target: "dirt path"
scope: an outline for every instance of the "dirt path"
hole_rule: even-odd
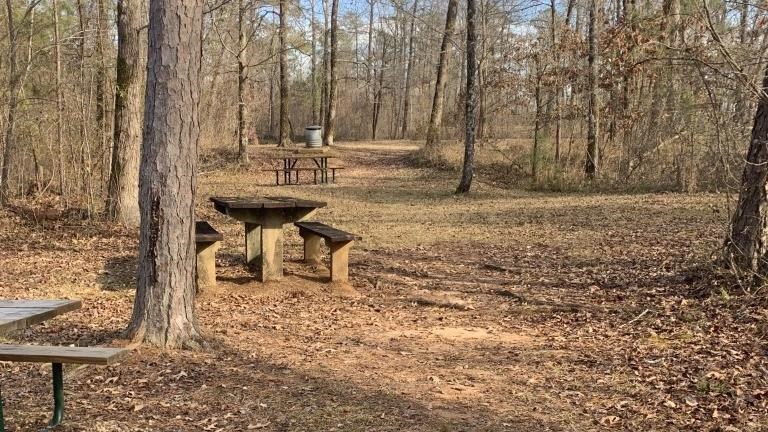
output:
[[[357,143],[340,146],[347,168],[337,185],[275,188],[258,167],[203,171],[197,212],[225,234],[225,244],[218,257],[220,286],[200,297],[198,315],[214,346],[210,352],[164,352],[143,348],[119,368],[73,370],[66,379],[69,402],[64,431],[447,431],[724,430],[762,430],[768,422],[768,311],[733,298],[697,298],[691,293],[718,283],[695,266],[717,249],[726,212],[723,197],[702,195],[563,196],[504,190],[480,182],[471,197],[453,197],[456,175],[412,167],[408,159],[412,144]],[[112,341],[126,325],[132,302],[135,237],[124,230],[74,221],[47,221],[37,224],[10,212],[1,213],[0,288],[4,297],[83,297],[85,308],[14,336],[20,342],[94,344]],[[326,270],[302,265],[300,239],[294,231],[287,235],[285,283],[260,285],[243,269],[241,227],[210,208],[207,196],[277,194],[329,201],[316,218],[364,236],[351,255],[352,288],[325,284]],[[48,368],[4,363],[2,375],[8,430],[30,430],[44,426],[49,408]]]

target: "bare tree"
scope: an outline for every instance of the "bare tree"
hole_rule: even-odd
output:
[[[245,5],[245,0],[238,0],[238,43],[237,54],[238,76],[237,99],[238,97],[238,112],[237,116],[238,126],[238,145],[239,159],[241,163],[247,163],[249,159],[247,146],[248,142],[246,127],[245,87],[247,75],[246,70],[245,59],[247,44],[245,32],[245,28],[247,12]]]
[[[117,11],[118,48],[115,98],[113,144],[112,158],[106,205],[107,218],[131,227],[138,227],[140,223],[139,200],[139,157],[141,141],[143,65],[142,58],[140,29],[142,25],[142,9],[141,0],[117,0]]]
[[[749,279],[756,279],[762,284],[768,276],[768,210],[768,148],[765,144],[768,140],[768,84],[768,67],[766,67],[763,82],[763,90],[759,97],[758,105],[754,118],[752,132],[742,176],[738,203],[733,216],[728,237],[725,242],[725,257],[728,264],[741,275]]]
[[[279,138],[278,147],[284,147],[291,144],[291,136],[290,125],[288,115],[289,91],[287,53],[288,49],[286,39],[287,23],[287,9],[286,0],[279,0],[279,47],[280,101],[279,108],[280,112],[279,119]]]
[[[150,0],[150,11],[146,103],[140,174],[140,198],[141,220],[139,251],[138,285],[131,322],[128,329],[129,334],[136,339],[163,347],[188,347],[197,345],[200,337],[195,312],[195,276],[194,203],[196,188],[197,147],[199,136],[199,109],[203,0]]]
[[[477,0],[467,0],[467,9],[466,18],[467,22],[466,75],[465,127],[465,148],[463,166],[461,179],[456,191],[456,193],[466,193],[470,191],[472,181],[474,174],[474,148],[476,135],[477,121],[476,107],[477,103],[477,51],[478,34],[477,25]]]
[[[404,101],[402,121],[400,135],[401,139],[405,139],[409,125],[411,84],[413,72],[414,52],[414,39],[416,16],[418,0],[413,0],[413,4],[411,12],[411,17],[408,44],[408,56],[407,60],[405,84],[403,97]]]
[[[598,143],[599,139],[598,122],[598,64],[597,11],[597,0],[591,0],[589,8],[588,51],[588,89],[589,99],[587,113],[587,154],[585,168],[585,172],[588,179],[594,179],[598,170],[599,162],[599,148]]]
[[[65,203],[67,203],[67,190],[65,168],[65,163],[63,127],[63,101],[61,83],[61,54],[59,24],[59,9],[58,0],[52,0],[52,11],[54,19],[54,40],[55,62],[56,109],[56,129],[57,145],[59,153],[58,164],[59,189]]]
[[[337,38],[338,26],[338,14],[339,0],[332,0],[330,35],[330,51],[328,104],[326,126],[324,133],[324,145],[328,146],[333,145],[334,140],[337,97],[336,80],[338,53],[338,42]]]
[[[434,96],[432,106],[426,140],[426,148],[428,151],[436,148],[440,143],[440,130],[442,123],[446,85],[446,81],[448,62],[448,54],[454,30],[456,20],[458,5],[458,0],[449,0],[446,16],[445,28],[442,39],[437,68]]]
[[[8,111],[4,134],[4,149],[2,163],[2,168],[0,172],[0,206],[6,205],[10,197],[10,184],[11,168],[14,164],[13,157],[18,153],[16,142],[15,132],[16,118],[16,111],[18,106],[19,76],[17,72],[18,67],[17,48],[18,42],[17,37],[18,33],[14,17],[13,0],[6,0],[9,48],[8,53]]]
[[[317,87],[317,35],[315,10],[316,0],[310,0],[310,9],[311,45],[311,98],[312,124],[317,126],[319,119],[319,113]]]

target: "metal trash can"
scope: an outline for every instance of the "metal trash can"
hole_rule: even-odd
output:
[[[317,125],[313,125],[311,126],[307,126],[304,133],[305,139],[305,144],[307,148],[322,148],[322,127]]]

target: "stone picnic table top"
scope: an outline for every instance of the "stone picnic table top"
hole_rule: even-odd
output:
[[[82,304],[80,300],[72,300],[31,299],[27,300],[0,300],[0,336],[15,330],[23,329],[35,324],[45,321],[61,314],[81,308]]]
[[[215,208],[219,211],[226,214],[222,209],[226,210],[239,209],[268,209],[317,208],[325,207],[328,203],[324,202],[300,199],[291,197],[272,196],[270,197],[211,197],[210,199],[214,204]]]
[[[249,266],[261,270],[261,282],[280,281],[283,275],[283,226],[308,218],[319,209],[326,206],[326,202],[301,199],[291,197],[271,196],[269,197],[210,197],[216,210],[237,220],[243,222],[245,229],[245,248],[246,262]]]

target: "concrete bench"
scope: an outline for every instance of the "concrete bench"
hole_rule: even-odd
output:
[[[223,241],[223,235],[215,230],[207,221],[197,221],[195,227],[196,254],[197,256],[197,290],[199,291],[205,288],[216,286],[216,275],[215,252],[219,249],[221,241]]]
[[[304,241],[304,261],[311,264],[320,264],[321,260],[321,256],[320,240],[324,239],[331,252],[331,263],[330,267],[331,281],[336,282],[347,282],[349,273],[349,252],[355,240],[361,240],[363,237],[340,230],[319,222],[296,222],[295,224],[299,229],[299,233]]]
[[[63,363],[74,364],[111,365],[126,357],[129,353],[127,349],[113,348],[88,347],[44,346],[18,345],[0,345],[0,361],[19,362],[52,363],[52,368],[54,403],[54,411],[49,426],[53,427],[58,425],[62,422],[64,414]],[[4,431],[4,425],[2,397],[0,394],[0,432]]]

